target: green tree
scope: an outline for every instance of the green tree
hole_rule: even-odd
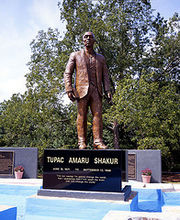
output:
[[[3,129],[4,130],[1,142],[1,145],[3,145],[2,142],[6,143],[7,146],[10,146],[16,143],[18,147],[19,139],[19,138],[23,133],[27,132],[24,130],[23,122],[25,121],[23,121],[22,108],[22,101],[23,97],[19,94],[12,96],[11,100],[5,101],[2,103],[1,104],[1,108],[3,109],[0,116],[0,122],[1,126]]]
[[[153,70],[155,72],[154,76],[155,78],[154,79],[162,83],[162,84],[171,82],[175,82],[178,87],[179,79],[179,66],[180,60],[179,56],[180,44],[180,31],[179,33],[180,28],[179,23],[180,19],[179,15],[176,12],[173,17],[169,19],[169,21],[165,20],[158,14],[156,18],[153,22],[152,25],[152,29],[153,31],[150,36],[151,36],[152,45],[149,51],[148,55],[144,61],[144,64],[146,68],[146,72],[149,73]]]
[[[28,64],[29,72],[26,76],[27,84],[27,88],[31,90],[32,92],[41,93],[48,96],[49,93],[51,93],[51,96],[60,100],[62,96],[62,92],[64,88],[62,81],[65,62],[67,60],[65,55],[65,46],[60,39],[61,38],[59,32],[50,28],[49,28],[47,32],[39,31],[37,38],[32,41],[30,45],[32,54],[30,61]]]
[[[155,73],[154,72],[149,75],[143,74],[139,80],[131,78],[125,78],[118,84],[115,95],[113,100],[114,104],[108,112],[107,118],[110,122],[113,118],[118,120],[119,124],[122,124],[124,130],[132,134],[128,136],[134,144],[139,149],[160,149],[164,158],[166,157],[166,161],[169,167],[172,168],[173,162],[172,154],[179,149],[180,125],[180,112],[178,106],[179,100],[179,96],[176,92],[176,88],[174,83],[162,86],[158,81],[154,81],[154,77]]]
[[[37,147],[39,150],[39,155],[41,158],[44,148],[59,148],[74,147],[76,142],[76,136],[75,138],[76,128],[72,113],[72,106],[68,107],[55,103],[53,104],[57,105],[52,107],[47,101],[47,105],[43,105],[39,104],[40,102],[39,94],[29,93],[25,95],[13,95],[11,99],[2,103],[3,110],[0,116],[1,133],[0,140],[0,146],[23,147]]]

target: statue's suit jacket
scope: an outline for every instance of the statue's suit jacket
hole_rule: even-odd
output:
[[[75,69],[76,73],[75,86],[80,98],[82,98],[87,95],[89,86],[88,69],[88,67],[86,61],[85,53],[84,49],[79,51],[71,53],[69,60],[67,64],[66,69],[64,73],[65,86],[66,92],[72,91],[72,76]],[[108,73],[108,71],[104,56],[101,55],[96,53],[96,73],[97,85],[99,93],[102,97],[102,87],[104,87],[105,92],[110,91],[110,83]]]

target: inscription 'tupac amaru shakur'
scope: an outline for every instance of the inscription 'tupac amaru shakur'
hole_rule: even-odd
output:
[[[102,157],[95,157],[93,161],[94,164],[119,164],[118,158]],[[69,157],[68,162],[70,164],[88,164],[90,162],[90,158],[88,157]],[[47,159],[47,163],[58,163],[56,164],[61,163],[59,164],[63,163],[64,163],[64,157],[49,157],[48,155]]]
[[[65,88],[68,95],[71,101],[77,100],[77,106],[78,110],[77,121],[78,143],[79,149],[85,149],[87,146],[86,134],[87,130],[87,115],[89,105],[93,116],[93,142],[94,148],[99,149],[106,149],[107,147],[103,142],[103,137],[102,114],[102,88],[104,87],[105,92],[107,93],[107,96],[111,101],[110,82],[108,74],[108,69],[105,60],[104,56],[99,54],[94,51],[93,46],[96,40],[94,34],[91,32],[86,32],[83,36],[83,40],[85,48],[79,51],[72,53],[69,58],[64,74]],[[74,72],[76,73],[75,80],[75,88],[72,87],[72,77]]]

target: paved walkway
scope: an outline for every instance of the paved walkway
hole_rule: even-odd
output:
[[[32,186],[42,186],[42,179],[22,179],[6,178],[0,178],[0,184],[9,184],[20,185],[24,185],[29,186],[27,185]]]
[[[147,189],[145,188],[150,189],[160,189],[164,192],[167,192],[180,191],[180,183],[153,183],[145,184],[141,182],[135,181],[130,181],[128,182],[123,182],[122,184],[123,188],[125,185],[131,185],[131,187],[135,189],[138,188],[136,189],[142,188]]]
[[[170,212],[155,213],[149,212],[151,213],[143,212],[135,212],[117,211],[111,211],[101,220],[169,220],[180,220],[180,216],[177,210],[175,210]]]

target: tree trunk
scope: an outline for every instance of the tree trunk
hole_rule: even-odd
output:
[[[115,149],[119,149],[119,125],[116,119],[113,124],[113,128],[114,140],[114,147]]]

